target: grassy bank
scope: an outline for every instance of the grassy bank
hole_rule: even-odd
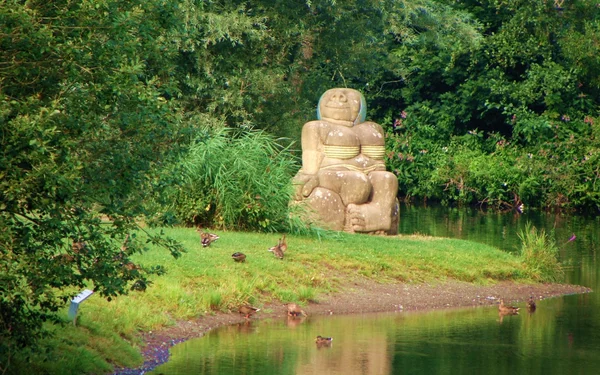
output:
[[[153,277],[153,283],[145,293],[135,292],[108,302],[94,294],[80,306],[77,328],[68,323],[63,327],[55,327],[56,336],[43,342],[50,349],[47,354],[32,353],[34,373],[72,374],[93,373],[111,373],[111,363],[131,367],[141,364],[142,358],[135,348],[139,343],[139,333],[157,330],[180,320],[191,320],[213,312],[236,310],[241,303],[249,303],[258,306],[274,301],[306,303],[319,300],[320,296],[338,291],[348,282],[357,277],[376,279],[381,282],[405,282],[410,283],[442,281],[447,278],[476,283],[492,283],[499,280],[534,281],[530,271],[521,258],[488,246],[467,241],[414,236],[386,237],[362,235],[332,234],[322,238],[287,236],[288,248],[283,261],[276,258],[267,249],[275,245],[280,237],[276,234],[216,232],[222,237],[208,248],[202,248],[197,231],[190,228],[165,229],[166,234],[182,242],[187,251],[180,259],[173,259],[165,250],[154,248],[135,259],[137,263],[145,267],[161,265],[167,269],[167,274]],[[247,255],[246,263],[235,263],[230,256],[239,250]],[[64,320],[68,321],[65,308]]]

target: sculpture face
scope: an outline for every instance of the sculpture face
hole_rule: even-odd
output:
[[[361,95],[358,91],[351,89],[341,89],[337,88],[326,91],[323,95],[319,103],[319,114],[321,118],[325,118],[330,120],[347,121],[353,123],[357,118],[361,109]]]

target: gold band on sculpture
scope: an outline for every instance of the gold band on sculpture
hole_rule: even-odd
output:
[[[325,155],[330,158],[343,159],[348,159],[352,157],[357,156],[360,152],[360,146],[342,146],[324,145],[324,151]]]
[[[359,171],[365,173],[369,173],[380,168],[385,168],[385,164],[383,163],[378,163],[364,168],[349,164],[340,164],[332,165],[321,167],[322,170],[326,170],[333,169],[343,168],[354,171]]]
[[[362,146],[361,150],[363,154],[371,158],[378,159],[383,159],[385,155],[385,146],[379,145],[377,146]]]
[[[358,155],[362,152],[366,156],[376,159],[383,159],[385,155],[385,146],[381,145],[373,146],[342,146],[324,145],[324,151],[325,155],[330,158],[343,159],[348,159]]]

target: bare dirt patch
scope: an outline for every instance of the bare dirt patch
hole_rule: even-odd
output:
[[[571,294],[591,293],[591,289],[581,286],[562,284],[518,284],[511,282],[502,282],[491,285],[475,285],[468,283],[453,281],[446,281],[438,283],[415,284],[395,283],[397,284],[379,283],[369,280],[360,280],[348,285],[343,291],[331,295],[321,296],[318,303],[311,303],[303,309],[309,315],[347,314],[400,311],[423,311],[448,308],[491,305],[497,304],[500,297],[507,303],[521,305],[531,296],[536,300]],[[243,322],[244,318],[235,312],[229,313],[218,313],[204,316],[192,321],[182,321],[156,332],[146,332],[142,338],[144,343],[142,349],[145,360],[144,365],[136,369],[119,369],[113,374],[118,375],[143,374],[169,359],[168,349],[175,344],[193,338],[200,337],[213,329],[221,326]],[[286,315],[286,307],[281,304],[261,305],[261,311],[252,317],[252,319],[274,318]]]

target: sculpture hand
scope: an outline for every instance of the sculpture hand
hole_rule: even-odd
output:
[[[319,180],[317,175],[311,175],[300,173],[294,178],[293,183],[295,186],[295,200],[301,200],[304,198],[309,196],[313,190],[315,188],[319,186]]]

